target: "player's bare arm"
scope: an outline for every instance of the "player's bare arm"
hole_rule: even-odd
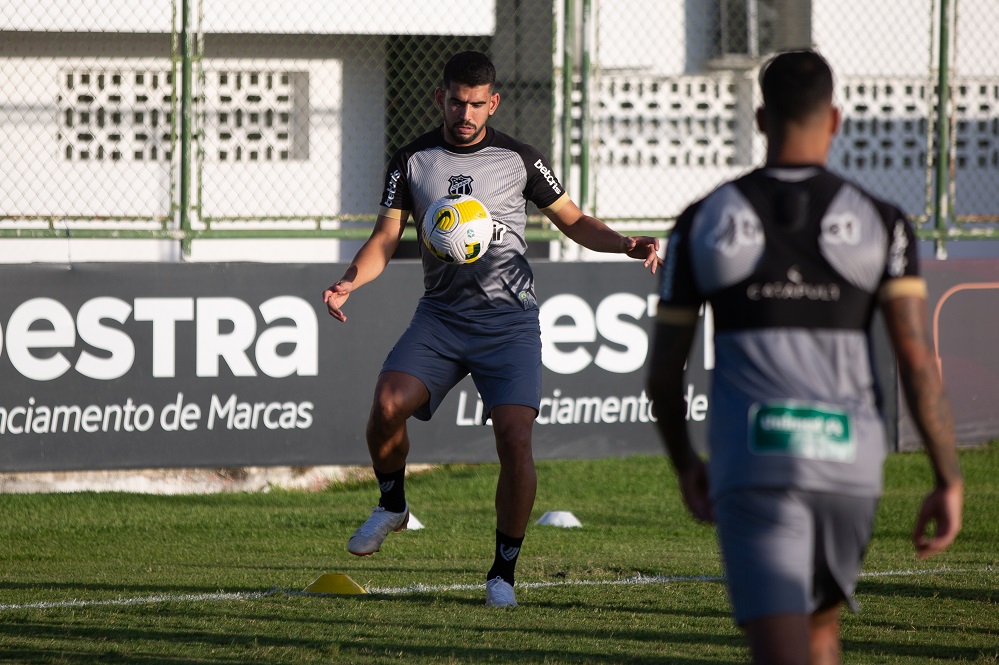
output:
[[[923,297],[906,296],[883,299],[882,308],[898,361],[899,376],[908,405],[922,438],[936,478],[936,487],[924,500],[919,511],[913,533],[913,540],[919,559],[931,556],[949,547],[960,531],[963,511],[963,481],[957,456],[951,409],[945,394],[936,357],[933,353],[928,331],[926,301]]]
[[[704,522],[713,522],[713,515],[708,494],[707,467],[694,449],[688,436],[684,384],[684,367],[693,341],[697,319],[697,311],[661,307],[657,318],[647,380],[647,389],[657,419],[656,424],[678,477],[682,497],[688,509],[695,518]]]
[[[561,201],[543,211],[561,232],[576,243],[593,251],[608,253],[624,253],[634,259],[642,260],[644,266],[654,274],[662,260],[658,257],[659,239],[647,236],[627,237],[617,232],[595,217],[584,215],[575,203],[570,200]]]
[[[377,278],[391,259],[402,237],[407,216],[405,212],[390,210],[378,216],[371,234],[359,250],[341,278],[323,292],[322,297],[330,315],[341,322],[346,322],[346,317],[341,308],[353,290]]]

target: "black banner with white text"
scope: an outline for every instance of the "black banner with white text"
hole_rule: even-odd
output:
[[[344,325],[327,316],[320,292],[343,272],[344,265],[288,264],[105,264],[0,266],[4,287],[0,299],[0,471],[84,470],[137,468],[344,465],[369,464],[363,431],[381,361],[408,323],[422,290],[422,270],[417,262],[396,261],[378,280],[357,290],[343,307],[349,318]],[[542,322],[544,386],[534,439],[537,458],[601,457],[662,452],[644,386],[658,281],[636,262],[556,264],[537,260],[535,268]],[[930,267],[931,309],[942,339],[943,368],[966,444],[999,435],[998,373],[989,339],[974,337],[965,323],[974,314],[975,327],[997,329],[999,307],[984,307],[979,300],[998,297],[999,290],[969,286],[999,272],[999,261],[958,261],[947,272]],[[411,420],[412,462],[477,462],[497,459],[491,426],[481,425],[482,407],[470,378],[457,385],[428,424]],[[699,330],[688,368],[688,415],[697,445],[703,445],[712,352],[710,318]],[[894,382],[890,352],[876,346],[889,380]],[[902,443],[910,439],[903,420]],[[966,397],[974,409],[961,409]]]

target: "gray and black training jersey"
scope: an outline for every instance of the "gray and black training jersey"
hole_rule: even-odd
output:
[[[715,365],[712,376],[708,438],[712,497],[742,487],[785,487],[875,497],[881,490],[886,438],[873,371],[868,333],[878,298],[925,294],[925,285],[918,275],[917,250],[913,229],[901,211],[821,167],[763,168],[721,186],[683,212],[670,236],[661,286],[660,320],[669,324],[708,302],[714,315]]]
[[[539,209],[557,210],[569,200],[545,158],[533,148],[487,126],[483,141],[470,146],[456,146],[444,142],[442,128],[427,133],[397,152],[389,163],[380,214],[403,219],[411,213],[421,238],[424,212],[438,199],[449,194],[473,195],[487,207],[494,222],[493,238],[486,253],[474,262],[463,265],[448,264],[438,260],[421,244],[425,289],[419,305],[466,318],[483,319],[516,311],[537,310],[533,273],[525,255],[527,246],[525,235],[527,201],[533,202]]]

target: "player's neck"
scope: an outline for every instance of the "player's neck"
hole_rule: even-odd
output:
[[[812,144],[801,144],[790,142],[783,142],[779,144],[771,144],[768,148],[766,162],[766,166],[798,166],[813,165],[825,166],[828,158],[828,149]]]
[[[831,144],[832,135],[813,126],[790,126],[785,128],[781,136],[768,135],[766,164],[770,166],[826,165]]]

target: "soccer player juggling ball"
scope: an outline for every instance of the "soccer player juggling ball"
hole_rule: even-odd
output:
[[[379,375],[365,436],[381,492],[378,506],[348,541],[348,551],[361,557],[378,551],[388,533],[406,528],[409,514],[404,487],[406,460],[410,445],[406,424],[410,416],[427,421],[448,393],[464,376],[471,374],[484,405],[484,418],[492,418],[500,469],[495,499],[496,511],[495,560],[486,577],[486,603],[492,606],[515,607],[514,571],[535,498],[536,476],[532,453],[532,428],[540,404],[542,367],[539,317],[532,272],[525,255],[526,204],[532,201],[568,238],[596,252],[624,253],[640,261],[654,273],[659,262],[657,238],[623,236],[592,216],[584,215],[564,191],[542,153],[486,125],[501,101],[494,89],[496,68],[485,54],[469,51],[453,55],[444,67],[441,86],[433,94],[444,123],[396,152],[388,165],[382,201],[373,231],[341,278],[322,293],[330,315],[345,323],[342,307],[354,290],[380,276],[395,251],[410,216],[420,225],[426,209],[443,196],[454,193],[475,196],[489,211],[498,229],[484,256],[467,265],[443,264],[421,245],[425,289],[409,326],[385,360]]]
[[[867,333],[876,307],[881,309],[897,357],[900,380],[937,480],[918,512],[913,537],[918,557],[933,555],[953,543],[962,523],[963,483],[956,454],[951,414],[927,331],[926,286],[919,274],[914,230],[901,211],[824,168],[840,116],[832,102],[833,75],[826,61],[814,51],[780,53],[765,66],[761,78],[763,102],[756,119],[767,140],[766,166],[724,184],[683,212],[672,231],[665,256],[648,384],[658,417],[657,425],[679,478],[683,501],[696,519],[715,522],[735,619],[745,632],[754,663],[839,663],[839,607],[844,600],[850,605],[882,488],[882,468],[887,445]],[[683,373],[701,304],[710,303],[714,318],[716,356],[711,389],[707,465],[693,450],[686,430]]]

